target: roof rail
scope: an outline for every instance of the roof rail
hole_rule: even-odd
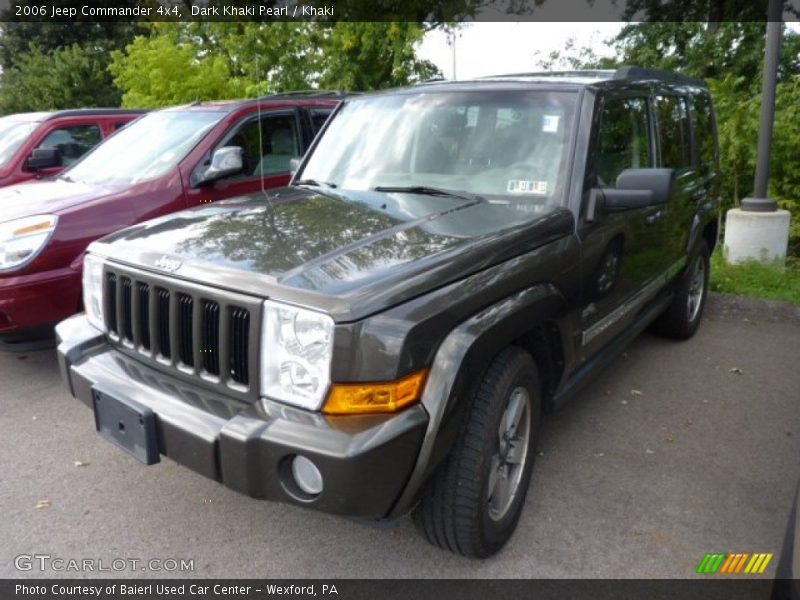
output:
[[[577,70],[546,71],[506,74],[482,77],[478,79],[490,79],[524,77],[537,77],[566,78],[573,77],[592,78],[608,80],[654,80],[674,84],[706,87],[706,82],[701,79],[694,78],[678,73],[645,68],[637,66],[624,66],[614,70],[599,69]]]
[[[645,68],[636,66],[624,66],[619,68],[614,72],[613,79],[618,80],[653,80],[662,81],[668,83],[706,87],[706,82],[701,79],[694,78],[678,73]]]
[[[582,77],[608,79],[615,75],[615,70],[595,69],[597,70],[572,70],[550,71],[542,71],[518,73],[492,75],[479,77],[478,79],[488,79],[503,78],[526,77]]]
[[[50,114],[44,120],[48,120],[60,117],[91,115],[98,115],[107,116],[119,114],[143,114],[150,111],[146,109],[107,108],[82,108],[78,109],[65,109],[50,111],[45,111]]]
[[[311,98],[332,98],[345,97],[354,93],[355,92],[347,92],[339,90],[322,90],[311,89],[307,90],[299,90],[271,93],[259,98],[259,100],[268,100],[282,98],[304,97]]]

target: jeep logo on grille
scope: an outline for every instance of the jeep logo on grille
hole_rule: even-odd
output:
[[[155,263],[155,267],[156,267],[170,273],[176,271],[182,264],[181,260],[173,259],[165,255],[158,259]]]

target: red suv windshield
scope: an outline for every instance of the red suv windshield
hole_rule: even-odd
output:
[[[72,167],[63,173],[62,177],[71,181],[94,184],[120,183],[131,184],[156,178],[179,163],[226,113],[218,111],[187,111],[168,110],[148,114],[120,130],[106,141],[98,146]]]
[[[0,168],[8,164],[25,141],[39,124],[37,122],[24,120],[24,121],[7,117],[0,119]]]

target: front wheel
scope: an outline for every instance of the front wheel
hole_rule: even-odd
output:
[[[703,240],[691,256],[687,268],[676,284],[675,296],[665,312],[654,322],[654,329],[658,334],[675,339],[687,339],[693,336],[699,326],[708,293],[709,275],[710,269],[709,250],[707,245]]]
[[[431,543],[465,556],[483,558],[496,553],[508,540],[515,529],[524,504],[533,464],[541,410],[541,395],[536,367],[530,355],[519,347],[508,347],[496,357],[471,392],[467,412],[451,454],[429,484],[413,515],[414,521]]]

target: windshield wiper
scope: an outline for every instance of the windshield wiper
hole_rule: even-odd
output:
[[[455,191],[435,187],[421,186],[376,186],[372,188],[374,191],[392,193],[407,193],[434,196],[440,196],[458,198],[469,201],[480,201],[484,199],[476,194],[471,194],[467,192]]]
[[[294,182],[293,185],[305,185],[315,187],[321,187],[322,184],[328,187],[335,188],[337,187],[337,184],[330,182],[324,182],[320,183],[313,179],[301,179]]]

